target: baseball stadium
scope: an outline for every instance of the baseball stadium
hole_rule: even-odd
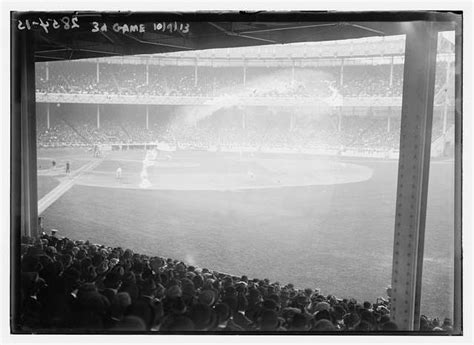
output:
[[[127,331],[329,332],[397,331],[397,324],[390,316],[394,246],[400,161],[406,39],[404,35],[159,53],[34,62],[37,192],[40,240],[22,239],[22,267],[38,264],[43,268],[28,285],[42,305],[27,303],[21,320],[25,330],[52,329]],[[455,44],[453,31],[438,32],[437,40],[425,229],[419,331],[452,333],[454,281],[455,99]],[[75,301],[69,301],[64,291],[72,291]],[[153,302],[144,302],[144,296],[153,296]]]

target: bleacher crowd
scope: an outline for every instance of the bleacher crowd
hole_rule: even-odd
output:
[[[217,119],[202,122],[197,125],[181,124],[174,123],[167,125],[152,123],[148,129],[137,121],[130,120],[110,119],[104,120],[100,128],[79,118],[72,121],[60,122],[53,125],[48,129],[45,124],[39,120],[37,130],[37,141],[38,147],[63,147],[86,146],[98,144],[139,144],[155,142],[165,142],[185,148],[193,148],[208,149],[212,147],[232,148],[239,147],[247,147],[255,149],[284,149],[288,150],[319,149],[363,149],[381,151],[397,150],[399,145],[400,122],[392,118],[389,132],[387,129],[387,120],[382,118],[364,117],[349,117],[344,117],[340,131],[334,119],[309,123],[303,122],[290,130],[288,124],[271,124],[267,122],[261,123],[249,121],[245,129],[236,121],[225,123]],[[441,121],[434,121],[432,136],[434,141],[441,136],[443,130]]]
[[[212,147],[245,147],[294,150],[303,149],[337,148],[362,148],[378,150],[393,150],[398,148],[399,140],[399,122],[393,120],[388,133],[386,119],[346,117],[340,131],[334,121],[325,123],[302,124],[291,129],[286,125],[269,125],[249,122],[245,129],[234,123],[223,124],[218,121],[209,121],[200,123],[196,126],[187,124],[175,124],[164,126],[154,123],[148,129],[137,121],[113,119],[104,121],[98,129],[95,124],[85,122],[80,119],[72,121],[55,123],[48,129],[45,124],[39,120],[37,130],[37,141],[38,147],[63,147],[86,146],[93,144],[114,144],[119,143],[126,144],[154,142],[166,142],[184,147],[198,147],[204,149]],[[440,135],[438,125],[433,135]]]
[[[244,78],[243,67],[199,67],[196,72],[193,66],[163,66],[149,65],[147,78],[146,65],[109,64],[101,63],[97,74],[96,64],[84,62],[57,62],[48,64],[48,74],[44,64],[38,64],[36,76],[36,88],[38,92],[53,93],[121,95],[138,95],[207,97],[220,96],[239,90],[242,95],[264,97],[325,97],[331,94],[328,86],[333,85],[343,97],[398,97],[402,95],[403,77],[403,65],[394,65],[392,69],[389,65],[349,65],[344,67],[341,78],[341,68],[337,66],[297,68],[293,71],[288,68],[264,67],[247,67]],[[446,69],[441,62],[437,69],[435,92],[439,91],[444,85],[446,78]]]
[[[51,236],[43,233],[39,240],[23,237],[21,247],[20,312],[19,322],[23,331],[71,332],[154,332],[158,333],[209,332],[259,332],[263,333],[294,332],[324,333],[333,332],[396,332],[399,327],[390,319],[390,292],[388,288],[386,298],[378,298],[376,302],[360,302],[352,298],[342,298],[324,294],[317,288],[300,289],[292,285],[244,276],[235,276],[189,265],[177,260],[156,256],[143,255],[120,247],[114,248],[85,241],[62,238],[53,230]],[[421,316],[420,331],[447,333],[452,331],[451,320],[440,321]]]
[[[50,93],[125,95],[198,96],[222,96],[236,94],[251,97],[331,97],[382,97],[401,96],[403,80],[403,65],[394,65],[392,71],[389,65],[344,65],[342,77],[340,66],[311,68],[284,69],[248,66],[244,78],[242,67],[199,67],[196,74],[193,66],[161,66],[149,65],[147,74],[145,65],[117,64],[81,62],[60,62],[49,64],[47,74],[45,64],[38,64],[36,83],[37,91]],[[66,122],[55,122],[48,128],[40,120],[38,126],[38,145],[42,147],[75,146],[97,144],[128,143],[140,143],[160,140],[172,143],[181,142],[185,146],[217,147],[222,146],[240,146],[296,149],[345,148],[386,150],[397,150],[399,143],[399,121],[393,121],[391,128],[387,131],[387,120],[384,115],[379,118],[344,116],[342,128],[314,125],[297,126],[290,131],[287,124],[283,126],[270,126],[265,122],[262,127],[249,125],[246,131],[239,130],[238,126],[218,128],[212,123],[190,128],[183,126],[151,126],[146,130],[144,124],[130,119],[115,119],[103,120],[99,129],[93,122],[82,120],[77,116]],[[444,85],[446,70],[440,65],[436,79],[437,96]],[[432,137],[439,137],[438,125]]]
[[[44,64],[39,64],[37,69],[36,86],[38,92],[55,93],[88,94],[150,95],[163,96],[219,96],[238,89],[247,96],[264,97],[268,96],[305,97],[329,95],[328,85],[335,85],[343,97],[372,97],[376,96],[387,97],[402,96],[403,65],[395,65],[390,79],[390,65],[374,66],[348,66],[344,68],[342,79],[340,67],[296,68],[295,70],[270,67],[248,67],[244,75],[242,67],[199,67],[196,74],[192,66],[149,66],[147,79],[145,65],[126,65],[100,64],[98,74],[95,64],[83,62],[58,62],[49,64],[47,75]],[[438,89],[445,80],[440,75],[437,79]],[[269,88],[267,84],[270,79],[277,87]]]

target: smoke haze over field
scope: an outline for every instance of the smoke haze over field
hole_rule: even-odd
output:
[[[289,97],[308,97],[321,99],[321,106],[316,109],[309,109],[305,107],[298,108],[298,114],[304,116],[314,116],[320,113],[328,114],[331,110],[331,106],[338,106],[341,101],[341,96],[334,85],[335,81],[333,76],[327,73],[310,69],[300,69],[292,71],[291,69],[282,69],[282,70],[254,78],[244,84],[222,88],[215,91],[216,95],[210,104],[204,107],[188,106],[181,106],[177,113],[177,121],[181,120],[188,125],[193,125],[222,109],[228,109],[240,105],[239,101],[241,97],[258,97],[271,94],[276,95],[292,95]]]

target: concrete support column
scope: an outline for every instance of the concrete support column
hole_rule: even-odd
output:
[[[96,64],[96,82],[99,83],[100,81],[100,69],[98,61]]]
[[[49,64],[47,61],[45,64],[45,80],[48,81],[49,81]]]
[[[419,330],[422,277],[426,213],[431,142],[436,62],[437,42],[438,33],[434,30],[433,23],[427,22],[410,22],[406,39],[400,139],[400,149],[394,235],[392,275],[391,318],[397,325],[399,330],[408,331]]]

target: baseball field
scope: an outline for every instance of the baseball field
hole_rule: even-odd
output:
[[[372,301],[385,294],[386,286],[390,286],[397,175],[397,160],[316,157],[303,155],[185,152],[161,153],[154,159],[147,160],[144,151],[111,152],[102,158],[94,158],[86,149],[38,149],[38,199],[69,179],[73,185],[43,212],[45,228],[57,228],[60,235],[75,239],[87,239],[97,243],[131,248],[137,252],[175,258],[191,264],[237,275],[264,278],[301,287],[318,287],[326,294]],[[422,313],[432,317],[452,317],[453,276],[454,169],[452,161],[433,161],[430,170],[423,278]],[[102,160],[93,168],[74,175],[75,171],[94,159]],[[64,166],[67,161],[71,163],[72,175],[66,176]],[[118,166],[123,170],[120,178],[115,177]]]

